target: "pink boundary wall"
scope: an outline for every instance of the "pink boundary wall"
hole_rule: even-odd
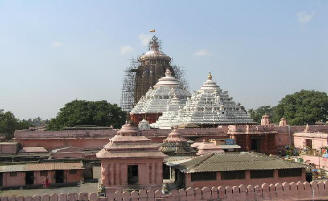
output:
[[[185,190],[178,190],[173,191],[169,194],[162,194],[160,190],[152,191],[148,191],[144,190],[128,192],[116,192],[105,198],[101,197],[98,197],[96,193],[73,193],[63,194],[39,195],[24,197],[20,196],[14,197],[0,197],[1,201],[211,201],[215,200],[230,201],[242,201],[247,200],[251,201],[258,200],[256,201],[273,200],[282,200],[286,201],[291,200],[320,200],[328,198],[328,181],[313,182],[309,183],[307,182],[287,183],[265,184],[253,186],[252,185],[244,186],[246,185],[234,186],[221,186],[209,188],[208,187],[198,188],[189,188]]]

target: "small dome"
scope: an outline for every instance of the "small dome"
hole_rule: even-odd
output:
[[[127,123],[123,125],[121,129],[117,132],[118,135],[127,136],[137,136],[139,132],[138,128],[129,123]]]
[[[174,129],[163,142],[187,142],[187,138],[186,140],[185,138],[181,136],[180,129]]]
[[[200,88],[203,90],[208,89],[219,89],[219,88],[216,83],[216,81],[215,83],[212,79],[212,75],[213,74],[209,73],[208,78],[203,84],[204,85]]]
[[[193,155],[197,152],[190,146],[190,142],[189,144],[186,139],[181,136],[180,131],[179,129],[174,129],[163,142],[162,146],[160,148],[161,151],[166,154],[172,156],[180,156]]]
[[[138,126],[139,130],[149,130],[150,129],[150,125],[148,121],[145,119],[143,119],[143,120],[139,122]]]
[[[159,80],[154,87],[155,88],[157,88],[161,86],[178,87],[179,85],[179,81],[171,75],[173,74],[171,72],[168,68],[167,70],[166,68],[165,77],[160,78]]]

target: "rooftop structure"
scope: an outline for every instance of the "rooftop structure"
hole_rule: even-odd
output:
[[[205,141],[201,142],[203,143],[197,143],[197,146],[196,146],[198,150],[197,155],[202,155],[210,153],[222,153],[225,151],[220,147],[215,144],[216,143]]]
[[[132,119],[135,123],[139,123],[144,117],[150,123],[154,123],[163,112],[167,111],[174,108],[168,107],[168,106],[172,101],[175,102],[178,100],[178,102],[181,106],[184,105],[187,100],[187,98],[191,96],[189,92],[181,87],[180,83],[177,79],[173,77],[171,71],[166,68],[165,77],[160,78],[154,87],[150,87],[146,94],[139,101],[130,113]]]
[[[48,153],[48,151],[43,147],[22,147],[22,150],[21,148],[20,152],[25,153]]]
[[[167,128],[181,124],[196,124],[202,126],[206,126],[234,124],[252,124],[256,123],[250,118],[245,109],[239,104],[236,104],[229,95],[227,91],[222,91],[218,85],[212,79],[211,73],[209,73],[208,78],[200,89],[192,95],[192,97],[188,99],[185,106],[177,112],[174,113],[164,112],[162,117],[154,124],[150,126],[161,128]]]
[[[180,156],[193,155],[195,154],[195,150],[192,148],[188,142],[189,141],[180,135],[179,129],[174,129],[163,142],[163,143],[161,146],[160,150],[164,153],[171,156]]]

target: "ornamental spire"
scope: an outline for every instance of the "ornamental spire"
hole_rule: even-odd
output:
[[[160,48],[159,44],[159,41],[157,37],[154,35],[149,43],[149,50],[158,51],[159,51],[159,46]]]
[[[212,80],[212,75],[210,71],[208,75],[208,80]]]

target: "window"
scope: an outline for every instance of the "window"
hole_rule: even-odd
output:
[[[245,171],[224,171],[226,172],[221,172],[221,179],[224,180],[240,179],[245,179]]]
[[[10,172],[10,176],[13,177],[17,176],[17,172]]]
[[[48,171],[44,170],[46,171],[40,171],[40,176],[47,176],[48,175]]]
[[[216,180],[216,172],[201,172],[197,173],[191,173],[191,181],[201,181]]]
[[[69,173],[72,174],[76,174],[77,172],[77,170],[73,169],[74,170],[69,170]]]
[[[284,169],[278,170],[278,176],[281,177],[295,177],[302,176],[302,169],[298,168],[300,169]]]
[[[273,177],[273,170],[253,170],[251,171],[250,172],[250,177],[253,178],[268,178]]]

